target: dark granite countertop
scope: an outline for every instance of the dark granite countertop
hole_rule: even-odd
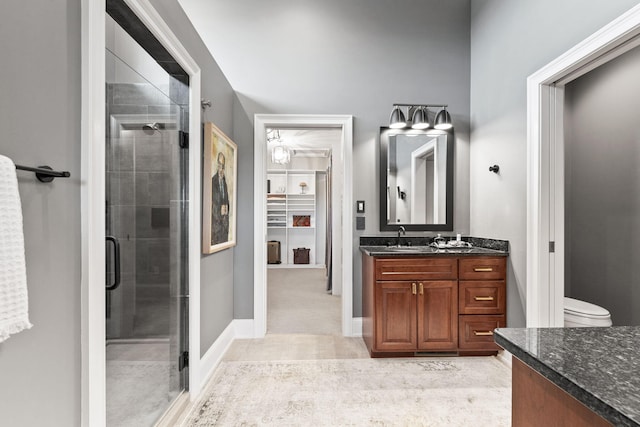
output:
[[[616,426],[640,426],[640,327],[621,326],[619,327],[597,328],[501,328],[494,330],[495,342],[592,410]]]
[[[471,247],[449,247],[440,249],[435,247],[429,246],[434,239],[430,237],[418,237],[402,236],[400,240],[400,246],[397,246],[397,237],[382,236],[366,237],[360,237],[360,251],[371,256],[441,256],[445,255],[464,256],[490,255],[497,256],[508,256],[508,241],[470,237],[461,238],[465,244],[471,245]],[[454,236],[444,236],[446,241],[455,240]]]
[[[484,248],[472,247],[448,248],[441,249],[428,246],[404,246],[400,247],[374,246],[360,246],[360,251],[371,256],[406,256],[410,255],[429,256],[440,256],[444,255],[463,256],[491,255],[496,256],[508,256],[507,252]]]

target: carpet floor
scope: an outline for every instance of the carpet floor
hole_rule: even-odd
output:
[[[185,419],[183,426],[473,426],[509,426],[511,411],[511,388],[510,369],[493,357],[462,357],[452,358],[419,357],[407,359],[362,359],[278,361],[225,361],[220,364],[199,400]]]
[[[324,269],[268,269],[268,298],[267,332],[271,334],[316,334],[321,335],[330,334],[341,335],[341,298],[327,293],[326,289],[327,281]]]

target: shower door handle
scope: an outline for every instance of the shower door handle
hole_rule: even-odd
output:
[[[120,246],[118,241],[116,237],[110,236],[106,236],[106,243],[110,242],[113,244],[114,260],[114,279],[113,284],[109,284],[107,274],[105,280],[107,281],[106,286],[106,290],[114,290],[118,288],[120,284],[121,280],[120,263]],[[109,268],[109,264],[107,259],[105,256],[106,266],[106,273],[108,273]]]

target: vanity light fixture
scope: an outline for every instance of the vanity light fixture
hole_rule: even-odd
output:
[[[434,128],[440,130],[447,130],[452,128],[452,122],[451,117],[446,109],[447,105],[437,104],[393,104],[393,109],[390,118],[389,128],[398,129],[409,126],[413,129],[425,130],[431,127],[429,119],[429,108],[440,109],[435,116],[434,124]],[[406,116],[400,107],[407,107],[407,114]],[[408,122],[406,118],[407,115],[410,119]]]

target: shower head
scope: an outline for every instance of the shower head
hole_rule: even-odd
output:
[[[156,122],[152,123],[151,123],[143,125],[142,130],[148,135],[152,135],[157,131],[159,131],[159,128],[158,123],[154,123]]]

